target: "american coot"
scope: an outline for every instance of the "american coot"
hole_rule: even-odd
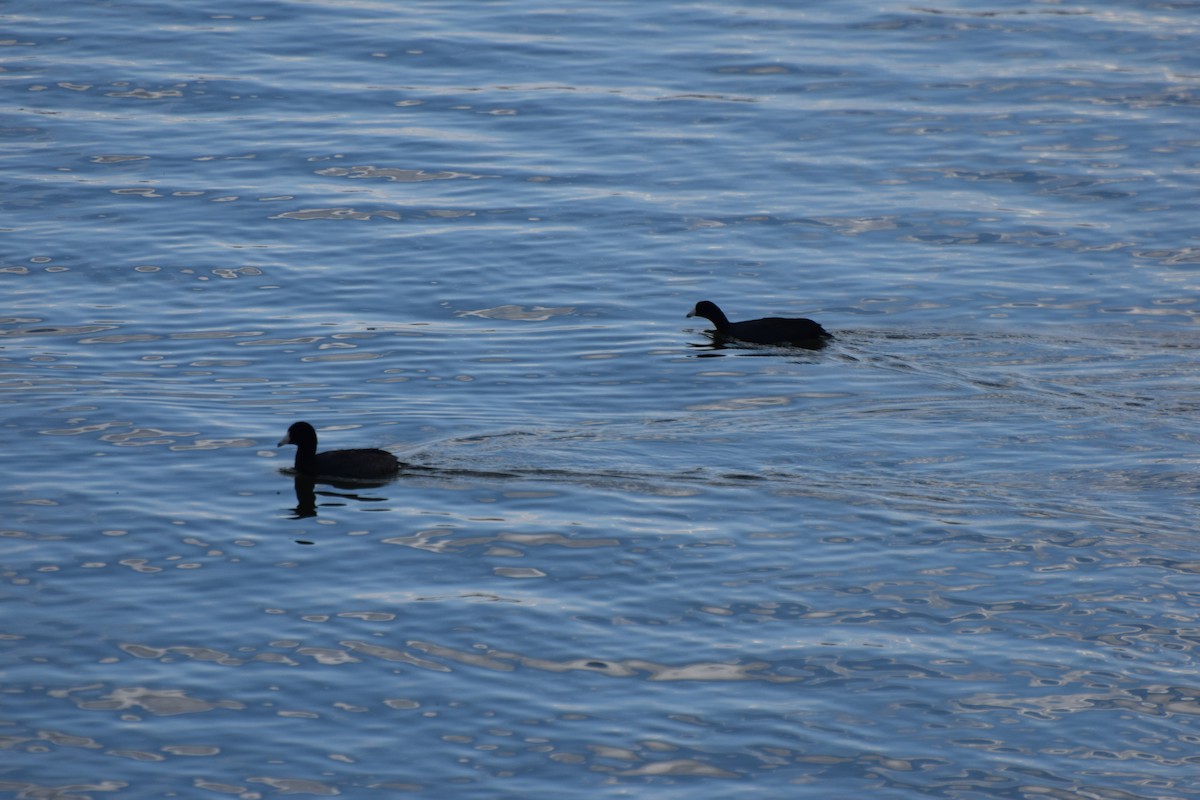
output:
[[[735,322],[731,322],[717,305],[707,300],[698,303],[686,317],[702,317],[712,322],[716,330],[716,339],[733,339],[753,343],[779,345],[792,345],[804,347],[819,347],[830,336],[821,325],[812,320],[804,318],[783,318],[773,317]]]
[[[277,446],[290,444],[298,447],[293,468],[302,475],[367,480],[386,478],[396,474],[401,466],[395,455],[380,449],[355,449],[337,450],[317,453],[317,433],[309,423],[301,421],[292,424]]]

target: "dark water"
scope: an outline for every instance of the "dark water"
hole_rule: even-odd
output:
[[[351,797],[1178,798],[1200,796],[1197,509],[1200,106],[1200,12],[1192,3],[1011,3],[998,5],[296,2],[213,4],[62,1],[3,5],[0,380],[4,440],[0,566],[0,796],[20,798],[347,796]],[[314,422],[326,447],[386,446],[413,466],[385,485],[296,485],[275,442],[296,419]],[[720,302],[733,317],[814,316],[836,335],[823,351],[713,345],[687,311],[701,298]]]

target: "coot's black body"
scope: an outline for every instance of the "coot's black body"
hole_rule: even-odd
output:
[[[337,450],[317,453],[317,435],[315,430],[308,422],[296,422],[290,426],[287,433],[277,446],[291,444],[297,447],[294,468],[297,473],[314,477],[341,478],[363,480],[377,480],[395,475],[400,470],[400,462],[392,453],[379,449],[355,449]]]
[[[713,322],[717,339],[734,339],[746,342],[773,345],[788,345],[806,347],[820,346],[830,335],[818,322],[804,318],[785,318],[773,317],[735,322],[731,322],[717,305],[709,301],[700,301],[687,316],[705,318]]]

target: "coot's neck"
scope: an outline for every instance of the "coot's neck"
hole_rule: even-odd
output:
[[[294,468],[296,472],[304,474],[311,474],[315,472],[316,450],[317,446],[315,442],[306,441],[297,444],[297,449],[294,464]]]
[[[717,331],[724,333],[728,330],[730,324],[728,319],[724,313],[719,307],[712,305],[703,315],[713,323]]]

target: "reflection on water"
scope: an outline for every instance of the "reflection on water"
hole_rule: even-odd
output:
[[[741,342],[735,339],[729,339],[722,337],[714,331],[702,331],[703,335],[711,341],[703,344],[691,342],[689,346],[706,352],[695,353],[696,357],[711,357],[720,355],[719,351],[727,349],[757,351],[761,355],[781,355],[791,351],[803,350],[812,351],[821,351],[831,344],[828,340],[809,341],[782,346],[778,345],[764,345]]]
[[[387,497],[366,495],[362,492],[372,487],[383,487],[391,481],[341,481],[298,474],[292,474],[297,505],[293,510],[293,519],[318,516],[318,495],[321,499],[320,505],[324,507],[344,507],[348,502],[361,503],[386,502]],[[329,486],[343,491],[322,490],[318,492],[315,487],[319,484]]]

